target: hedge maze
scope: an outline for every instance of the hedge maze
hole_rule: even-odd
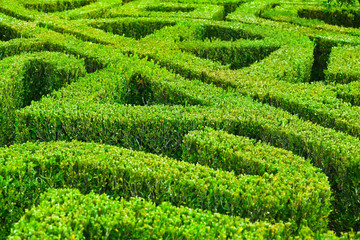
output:
[[[358,238],[360,229],[360,54],[359,5],[325,5],[321,1],[237,0],[133,0],[0,0],[0,239],[19,239],[308,239]]]

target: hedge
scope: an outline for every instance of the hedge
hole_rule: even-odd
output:
[[[0,136],[0,145],[3,146],[12,142],[14,135],[14,111],[28,105],[33,101],[40,100],[41,97],[75,80],[80,76],[85,74],[85,70],[83,61],[58,53],[41,52],[39,53],[27,53],[3,59],[0,63],[0,78],[1,90],[0,94],[1,98],[0,109],[1,116],[0,121],[1,125]]]
[[[354,7],[353,8],[349,7],[345,8],[320,8],[322,7],[314,8],[306,8],[306,7],[298,10],[298,16],[304,18],[316,19],[323,20],[324,22],[329,24],[342,26],[346,27],[359,28],[360,26],[359,22],[356,20],[360,18],[360,11]]]
[[[301,26],[261,19],[262,7],[256,8],[258,1],[253,2],[254,11],[247,11],[249,16],[265,26],[210,21],[171,19],[172,24],[159,28],[151,35],[141,35],[139,41],[105,32],[87,25],[109,22],[120,23],[133,23],[134,19],[67,21],[66,13],[50,15],[27,9],[4,0],[0,11],[22,19],[35,21],[24,22],[0,14],[1,24],[7,30],[15,31],[18,35],[3,37],[7,44],[14,43],[10,39],[22,37],[39,40],[47,51],[63,52],[84,59],[87,72],[101,71],[85,77],[75,85],[56,92],[29,107],[16,111],[16,141],[37,140],[74,139],[109,143],[181,158],[180,144],[184,135],[189,131],[209,126],[262,140],[309,158],[328,175],[335,193],[334,210],[330,219],[341,228],[358,227],[359,202],[356,194],[359,184],[357,139],[348,135],[359,136],[358,116],[360,110],[340,98],[343,87],[326,85],[321,82],[309,84],[302,83],[312,81],[313,49],[329,49],[339,44],[358,44],[356,30],[345,37],[336,32],[336,27],[331,31],[316,30]],[[236,40],[242,42],[241,38],[254,39],[281,47],[260,61],[242,69],[234,71],[228,66],[182,52],[181,45],[193,49],[197,41],[213,41],[215,37],[221,46],[231,46]],[[116,72],[115,68],[122,69],[120,73],[109,78],[109,85],[117,87],[119,95],[108,94],[110,90],[95,82],[96,77],[105,78]],[[147,28],[141,28],[140,23],[155,19],[142,18],[138,25],[137,32],[146,32]],[[222,91],[213,86],[200,83],[197,79],[209,83],[213,83],[226,89]],[[248,4],[244,4],[230,17],[245,11]],[[267,1],[264,7],[271,9],[277,5]],[[178,33],[163,40],[157,38],[171,33]],[[152,60],[172,71],[161,70]],[[252,100],[268,104],[274,107],[258,104]],[[138,56],[151,61],[138,60]],[[322,57],[314,60],[323,63]],[[134,69],[127,67],[138,63]],[[84,83],[90,79],[89,87]],[[189,80],[180,77],[180,73]],[[317,47],[311,40],[316,40]],[[305,120],[312,120],[313,125]],[[78,85],[82,90],[77,92]],[[125,57],[132,54],[136,56]]]
[[[52,12],[65,11],[70,9],[77,8],[82,6],[87,5],[93,2],[96,2],[96,0],[55,0],[51,1],[45,0],[24,0],[26,1],[22,1],[22,3],[26,8],[33,9],[39,11],[46,12],[44,13]]]
[[[329,61],[328,68],[325,73],[327,82],[335,82],[345,84],[349,83],[353,81],[360,81],[360,56],[359,52],[360,46],[353,47],[343,47],[333,48],[330,55]]]
[[[328,36],[334,39],[346,39],[359,43],[358,37],[360,34],[359,30],[354,28],[347,28],[335,25],[331,25],[327,24],[323,21],[318,19],[314,16],[312,19],[302,18],[303,12],[315,12],[319,9],[323,9],[320,11],[334,11],[341,12],[342,10],[334,8],[326,9],[315,2],[312,7],[306,7],[305,5],[301,4],[286,2],[281,2],[274,0],[258,0],[254,1],[248,2],[235,9],[237,10],[229,15],[225,18],[230,21],[257,24],[264,26],[271,26],[288,31],[301,33],[303,35],[311,37],[321,37]],[[327,14],[329,18],[335,14]],[[346,16],[344,14],[339,16]]]
[[[206,209],[216,213],[227,214],[249,219],[253,221],[260,220],[272,222],[286,221],[291,223],[289,231],[294,233],[307,226],[314,231],[321,231],[326,224],[326,217],[329,212],[330,189],[324,177],[325,185],[312,182],[319,187],[319,199],[310,199],[315,188],[309,188],[303,195],[298,193],[292,196],[290,204],[287,193],[275,196],[273,190],[267,188],[266,177],[262,179],[252,176],[237,176],[231,173],[199,165],[195,165],[151,154],[111,146],[73,141],[74,142],[60,142],[16,144],[6,148],[0,149],[1,172],[0,183],[2,194],[0,205],[1,220],[4,224],[0,228],[2,236],[6,235],[9,231],[11,226],[24,214],[25,210],[35,204],[40,194],[50,187],[78,188],[84,193],[91,191],[101,194],[105,193],[110,196],[127,198],[137,196],[144,198],[157,204],[167,201],[171,202],[174,206],[186,206],[192,208]],[[283,209],[289,209],[294,208],[291,212],[282,212]],[[315,203],[323,208],[312,207]]]
[[[6,57],[12,56],[23,53],[24,52],[39,52],[44,50],[44,43],[36,39],[31,39],[18,38],[5,42],[0,42],[0,60]]]
[[[73,20],[75,19],[96,18],[102,18],[107,11],[111,8],[125,3],[125,1],[119,0],[98,0],[94,2],[82,7],[70,10],[68,10],[64,12],[59,12],[53,13],[56,15],[62,18]]]
[[[216,3],[211,4],[201,3],[196,4],[194,3],[183,3],[169,2],[157,1],[139,0],[137,1],[133,1],[125,5],[112,8],[102,15],[104,18],[127,17],[149,17],[172,18],[191,18],[204,19],[223,20],[225,14],[224,11],[225,11],[224,6],[215,5]]]
[[[86,87],[95,91],[80,90],[79,94],[88,93],[90,97],[71,98],[77,89],[71,85],[67,88],[55,93],[51,96],[17,112],[16,142],[22,142],[32,140],[48,141],[55,140],[72,140],[93,141],[153,152],[159,154],[165,154],[179,158],[180,144],[184,135],[189,131],[209,126],[245,136],[253,137],[290,150],[296,153],[312,159],[314,164],[322,169],[329,176],[331,184],[335,192],[335,207],[343,210],[335,215],[336,221],[348,221],[355,224],[356,213],[359,208],[357,204],[356,190],[359,186],[358,171],[358,148],[359,140],[342,133],[315,125],[301,120],[297,117],[275,108],[258,103],[254,103],[251,99],[222,91],[212,86],[199,83],[190,84],[179,77],[174,78],[173,74],[149,66],[145,69],[153,69],[151,74],[143,73],[142,79],[150,79],[149,84],[154,96],[166,96],[152,99],[163,99],[166,104],[181,104],[185,106],[165,106],[155,104],[161,100],[152,101],[152,105],[138,106],[116,104],[117,100],[111,95],[106,95],[103,86],[114,86],[111,78],[104,78],[97,87]],[[146,60],[129,61],[128,66],[140,66],[140,63],[146,65]],[[124,69],[131,78],[136,69],[129,71],[119,65],[114,69]],[[189,103],[198,104],[200,106],[189,106]],[[155,76],[163,76],[158,81]],[[91,82],[79,80],[76,84],[83,82]],[[344,203],[352,202],[353,206]],[[99,104],[93,101],[99,99]]]
[[[105,30],[104,31],[133,38],[138,39],[142,38],[152,33],[156,30],[163,28],[165,26],[170,26],[175,24],[175,22],[170,20],[165,19],[145,19],[128,18],[122,19],[99,20],[95,23],[90,26],[98,28]]]
[[[238,69],[249,66],[254,63],[261,60],[269,55],[280,47],[273,43],[268,43],[262,40],[255,41],[251,41],[245,40],[243,41],[239,40],[234,42],[230,42],[216,41],[217,40],[209,42],[197,41],[189,41],[181,43],[179,47],[181,50],[192,53],[199,57],[212,60],[221,62],[221,64],[225,65],[229,64],[231,69]]]
[[[257,175],[258,179],[263,179],[266,183],[266,188],[269,194],[276,196],[275,198],[280,199],[284,196],[288,198],[287,202],[292,206],[288,207],[278,205],[279,213],[271,212],[268,214],[289,214],[290,220],[294,209],[304,209],[304,205],[300,206],[292,203],[292,199],[296,198],[295,196],[301,193],[301,198],[310,200],[310,207],[325,212],[329,209],[330,197],[330,188],[328,187],[327,178],[324,174],[316,173],[322,170],[313,167],[310,163],[299,157],[287,151],[275,148],[260,142],[255,145],[255,141],[248,138],[235,136],[222,131],[216,131],[208,128],[203,131],[194,131],[185,136],[184,139],[182,158],[185,161],[195,164],[206,165],[215,169],[220,169],[233,172],[241,178],[244,174]],[[312,219],[308,218],[306,222],[311,225],[313,221],[318,224],[320,223],[319,219]],[[323,190],[328,189],[326,194]],[[325,228],[320,226],[319,230]],[[329,199],[327,204],[325,199]],[[250,204],[255,204],[251,201]],[[257,202],[256,205],[261,205]]]
[[[38,238],[43,239],[55,238],[82,239],[197,239],[260,239],[287,238],[291,237],[289,224],[280,223],[272,224],[265,222],[251,222],[247,219],[218,214],[214,214],[207,211],[182,207],[175,207],[167,202],[156,205],[139,198],[133,198],[126,200],[115,201],[105,195],[99,195],[92,193],[84,196],[78,190],[70,189],[52,189],[41,195],[39,205],[26,212],[24,216],[14,226],[8,239]],[[329,233],[329,237],[336,239],[335,235]]]

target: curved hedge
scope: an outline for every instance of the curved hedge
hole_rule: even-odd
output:
[[[74,142],[60,142],[15,144],[8,148],[0,149],[0,165],[2,197],[0,204],[1,221],[6,223],[0,227],[2,236],[6,235],[14,222],[20,219],[26,208],[31,207],[37,200],[40,194],[50,187],[66,187],[77,188],[85,193],[91,191],[98,193],[105,193],[110,196],[127,198],[137,196],[144,198],[158,204],[165,201],[169,201],[176,206],[184,206],[209,210],[213,212],[238,216],[252,220],[264,220],[272,222],[284,221],[291,223],[290,231],[294,233],[307,226],[316,231],[321,231],[326,224],[326,217],[329,212],[330,191],[325,176],[315,173],[315,169],[309,169],[309,190],[302,189],[303,192],[284,190],[277,192],[273,189],[269,189],[267,181],[271,176],[260,178],[245,175],[236,176],[232,173],[178,161],[172,159],[116,147],[91,143]],[[316,175],[323,180],[316,181]],[[310,177],[313,173],[315,178]],[[318,188],[317,193],[313,191]]]
[[[265,222],[251,222],[247,219],[243,219],[184,207],[175,207],[166,202],[156,205],[139,198],[132,198],[127,201],[123,199],[117,201],[110,199],[105,195],[100,196],[94,193],[84,196],[78,190],[63,189],[57,190],[53,189],[41,196],[39,205],[26,212],[20,221],[15,224],[8,239],[38,238],[43,239],[55,238],[84,239],[188,239],[260,239],[287,238],[291,236],[288,225],[282,223],[272,224]],[[329,237],[336,237],[329,233]]]
[[[330,192],[327,184],[327,177],[305,160],[287,151],[275,148],[260,142],[256,144],[255,141],[248,138],[235,136],[222,131],[216,131],[207,128],[203,131],[197,131],[191,132],[184,137],[183,153],[182,160],[197,164],[206,165],[216,169],[220,169],[233,172],[240,178],[244,174],[257,175],[257,178],[265,181],[265,192],[260,194],[264,197],[267,192],[277,200],[287,198],[286,202],[290,204],[289,208],[280,204],[273,210],[268,212],[269,216],[281,214],[288,215],[291,220],[295,214],[294,209],[306,210],[304,205],[293,202],[297,195],[302,199],[307,199],[310,204],[310,208],[326,212],[327,205],[330,203]],[[307,218],[306,221],[309,226],[313,226],[312,222],[322,229],[321,219]],[[242,203],[258,206],[267,205],[270,202],[258,202],[252,201]],[[257,191],[261,192],[262,187],[259,184]],[[251,213],[256,215],[256,210]],[[304,214],[309,216],[313,214]],[[320,218],[324,219],[324,215]]]

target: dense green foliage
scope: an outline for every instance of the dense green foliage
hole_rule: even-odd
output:
[[[118,238],[120,233],[123,238],[253,238],[300,238],[333,239],[338,238],[329,229],[337,232],[360,231],[360,146],[359,39],[359,6],[325,6],[319,1],[284,2],[273,0],[170,0],[111,1],[107,0],[0,0],[0,147],[0,239],[11,233],[11,238],[52,238],[57,235],[67,238]],[[357,233],[349,232],[343,238],[354,238]],[[83,205],[84,213],[70,205]],[[47,192],[51,188],[69,188]]]
[[[9,223],[1,227],[2,234],[6,233],[10,225],[24,213],[24,209],[29,207],[37,201],[39,194],[50,187],[68,187],[77,188],[85,193],[91,190],[96,192],[124,198],[139,196],[158,204],[166,200],[177,206],[183,205],[188,207],[205,209],[215,212],[249,218],[250,220],[289,221],[292,225],[288,231],[292,232],[299,231],[304,225],[316,230],[326,226],[326,217],[329,213],[330,195],[329,186],[324,175],[318,174],[315,168],[308,168],[308,177],[306,190],[296,185],[280,192],[282,181],[272,183],[271,176],[264,175],[262,179],[250,176],[236,176],[232,173],[213,169],[200,165],[195,165],[149,154],[104,145],[75,142],[50,142],[52,143],[14,145],[8,149],[4,149],[0,154],[2,160],[1,177],[1,188],[6,190],[2,193],[4,197],[1,203],[1,221]],[[296,178],[288,178],[289,183],[295,183]]]
[[[133,198],[127,201],[123,199],[116,201],[109,199],[106,195],[90,194],[85,196],[80,194],[77,190],[63,189],[61,190],[52,190],[41,196],[40,203],[37,207],[25,213],[24,217],[15,225],[9,239],[20,239],[34,237],[42,239],[54,238],[81,239],[188,239],[196,238],[201,239],[240,239],[245,238],[249,239],[272,238],[287,238],[291,236],[285,224],[279,223],[272,225],[262,222],[252,222],[242,219],[219,214],[213,214],[207,211],[198,210],[182,207],[175,207],[165,201],[158,206],[138,198]]]

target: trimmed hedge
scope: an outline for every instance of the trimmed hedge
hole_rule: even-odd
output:
[[[224,6],[214,5],[219,3],[206,4],[205,2],[197,4],[193,2],[184,3],[170,2],[154,0],[151,1],[147,0],[139,0],[137,1],[133,1],[123,6],[115,7],[106,12],[103,16],[107,18],[126,17],[132,17],[136,18],[141,17],[149,17],[172,18],[191,18],[204,19],[223,20],[225,13],[224,14],[225,9]]]
[[[320,182],[319,197],[323,200],[311,199],[313,188],[308,189],[312,192],[304,192],[304,195],[298,193],[292,196],[289,204],[289,196],[281,194],[275,197],[272,189],[267,189],[266,178],[262,179],[252,176],[236,176],[232,173],[212,169],[206,166],[196,165],[150,154],[109,146],[92,143],[74,142],[60,142],[16,144],[6,148],[0,149],[0,186],[2,190],[2,198],[0,198],[0,219],[4,224],[0,226],[1,236],[6,235],[15,221],[20,219],[25,210],[37,202],[39,195],[47,189],[53,187],[78,188],[84,193],[91,191],[98,193],[105,193],[110,196],[127,198],[137,196],[144,198],[157,204],[168,201],[177,206],[205,209],[215,212],[248,218],[252,221],[259,220],[264,220],[272,222],[285,221],[291,223],[289,231],[294,233],[307,226],[316,231],[321,231],[326,223],[326,217],[329,212],[329,186],[322,186]],[[311,206],[317,202],[325,207],[319,209]],[[290,209],[295,208],[290,212],[282,212],[283,208]],[[313,222],[313,218],[318,219],[320,222]]]
[[[25,8],[25,6],[18,1],[8,0],[2,0],[0,7],[0,12],[9,16],[20,19],[26,21],[31,21],[35,20],[37,16],[42,15],[46,15],[43,13],[39,13],[38,11],[30,9]]]
[[[345,32],[357,36],[357,32],[338,27],[326,32],[262,19],[264,9],[258,8],[247,13],[266,26],[247,25],[236,23],[173,19],[171,25],[163,27],[138,41],[85,26],[111,20],[67,21],[66,12],[50,15],[30,10],[4,0],[0,7],[1,12],[23,19],[36,21],[26,23],[1,14],[1,25],[21,35],[2,37],[10,43],[20,36],[39,39],[45,50],[64,52],[84,59],[87,71],[93,72],[104,67],[104,70],[85,77],[71,87],[58,91],[31,106],[16,112],[18,126],[17,141],[28,140],[75,139],[110,143],[177,157],[181,156],[180,145],[183,136],[189,131],[210,126],[233,133],[261,139],[274,145],[286,148],[310,159],[328,175],[335,193],[334,210],[331,220],[341,228],[359,228],[359,201],[357,195],[359,184],[358,140],[347,135],[309,123],[279,109],[255,103],[248,97],[284,109],[306,120],[356,136],[360,133],[358,122],[359,109],[341,100],[342,86],[327,86],[322,83],[303,84],[311,80],[314,49],[329,49],[338,44],[358,44],[356,37],[342,36]],[[231,43],[218,42],[228,47],[240,38],[255,39],[281,47],[260,61],[240,70],[233,71],[226,66],[182,52],[181,46],[194,47],[188,41],[201,41],[215,38]],[[154,61],[175,72],[169,73],[152,63],[138,60],[137,56]],[[197,79],[223,87],[232,93],[201,84]],[[302,35],[308,36],[318,44],[324,39],[325,45],[314,48],[314,43]],[[266,1],[266,9],[271,9],[277,5]],[[110,21],[130,23],[135,20],[123,20],[115,19]],[[163,40],[157,38],[171,33],[177,33]],[[139,25],[135,33],[148,31]],[[175,73],[191,78],[192,82],[186,81]],[[238,8],[244,13],[248,3]],[[122,54],[136,54],[136,56],[128,58]],[[111,93],[111,87],[116,87],[116,94]],[[184,106],[162,106],[161,104],[180,105]],[[49,31],[47,27],[63,34]],[[255,7],[259,2],[255,1],[251,5]],[[110,83],[108,88],[100,84]],[[142,18],[143,22],[154,19]],[[96,83],[96,78],[101,78],[100,83]],[[282,31],[271,28],[281,27]],[[342,29],[340,33],[335,33],[337,29]],[[116,68],[122,70],[117,75]],[[293,31],[289,34],[282,30]]]
[[[336,88],[337,93],[337,97],[342,99],[345,101],[350,103],[354,106],[360,106],[360,82],[356,81],[345,85],[337,85]]]
[[[123,19],[98,20],[90,26],[94,27],[99,28],[107,32],[114,33],[114,34],[123,35],[126,37],[131,37],[137,39],[137,40],[146,36],[152,33],[156,30],[160,29],[166,26],[171,26],[175,24],[175,22],[171,20],[165,19],[140,19],[134,18],[132,19],[127,18]]]
[[[21,3],[27,8],[36,10],[41,11],[46,13],[51,12],[65,11],[71,9],[77,8],[82,6],[87,5],[93,2],[96,2],[96,0],[45,0],[26,0]]]
[[[304,9],[324,9],[318,5],[320,4],[315,2],[313,7],[306,8],[303,4],[292,3],[288,2],[281,2],[274,0],[255,0],[244,4],[237,8],[236,11],[230,14],[225,18],[230,21],[231,21],[262,25],[263,26],[272,26],[283,30],[300,33],[303,35],[311,37],[328,37],[333,40],[338,39],[347,40],[359,44],[358,36],[360,36],[360,32],[358,29],[341,27],[336,25],[331,25],[327,24],[323,21],[316,19],[308,19],[299,17],[298,11],[300,12]],[[328,17],[331,17],[330,13]]]
[[[230,64],[230,69],[238,69],[249,66],[254,63],[261,60],[269,55],[274,51],[281,48],[275,44],[271,42],[269,43],[265,41],[261,40],[255,41],[249,41],[245,40],[243,41],[239,40],[235,42],[212,41],[210,42],[196,41],[191,41],[183,42],[179,44],[179,48],[184,51],[193,53],[197,56],[208,59],[221,62],[224,65]]]
[[[58,12],[54,14],[58,16],[60,16],[59,17],[72,20],[76,19],[95,18],[102,18],[106,12],[110,9],[119,5],[121,5],[125,3],[121,0],[98,0],[94,2],[80,8],[72,9],[73,10],[68,10],[64,12]]]
[[[39,205],[26,212],[19,222],[15,224],[8,239],[22,239],[32,237],[43,239],[53,238],[82,239],[186,239],[259,239],[290,238],[291,234],[289,224],[280,223],[272,224],[265,222],[251,222],[247,219],[211,213],[210,212],[182,207],[175,207],[165,201],[157,206],[140,198],[132,198],[127,201],[122,198],[119,202],[111,199],[104,195],[100,196],[94,193],[84,196],[78,190],[62,189],[57,190],[52,189],[41,196]],[[336,238],[332,233],[326,236]]]
[[[27,39],[22,38],[18,39],[14,39],[7,42],[0,42],[0,60],[6,57],[7,57],[23,53],[24,52],[39,52],[44,50],[44,43],[36,39]]]
[[[355,8],[323,8],[319,7],[321,8],[302,8],[298,10],[298,16],[303,18],[316,19],[323,20],[325,23],[347,27],[358,28],[360,27],[360,24],[358,20],[360,17],[360,10]]]
[[[151,76],[164,76],[156,82],[149,81],[150,85],[163,87],[152,87],[154,94],[166,93],[168,103],[174,103],[178,104],[181,99],[186,107],[157,105],[149,106],[123,106],[116,104],[111,95],[101,103],[95,103],[97,96],[107,92],[101,90],[101,86],[113,85],[111,78],[105,78],[94,92],[84,91],[95,98],[80,97],[72,99],[72,94],[65,89],[55,93],[50,98],[44,98],[39,102],[17,112],[17,141],[22,142],[29,140],[49,141],[54,140],[72,140],[93,141],[121,146],[179,157],[180,144],[184,135],[189,131],[209,126],[269,142],[273,145],[285,148],[314,160],[315,165],[321,168],[329,176],[331,184],[335,190],[335,207],[343,210],[335,215],[336,221],[349,221],[354,223],[359,206],[357,204],[356,190],[360,182],[357,170],[359,165],[358,150],[359,140],[350,136],[306,122],[281,110],[254,102],[250,99],[226,93],[212,86],[199,83],[190,84],[179,77],[174,78],[173,74],[148,66],[153,71],[153,75],[142,74],[148,79],[157,79]],[[190,96],[200,104],[206,106],[186,106]],[[127,66],[137,66],[146,65],[146,61],[138,61],[135,65],[131,60]],[[121,69],[120,64],[114,68]],[[350,202],[354,203],[351,205],[344,204]],[[170,96],[183,96],[179,98]],[[81,80],[74,84],[80,84]]]
[[[341,47],[333,48],[330,55],[329,61],[328,68],[325,72],[326,80],[328,82],[333,82],[345,84],[349,83],[353,81],[360,81],[360,46],[352,47]]]
[[[314,209],[325,212],[330,212],[330,189],[328,185],[327,178],[324,174],[317,173],[322,170],[313,167],[310,163],[299,157],[287,151],[275,148],[261,142],[256,144],[255,141],[244,137],[235,136],[222,131],[216,131],[208,128],[203,131],[197,131],[191,132],[184,137],[183,151],[182,160],[195,164],[206,165],[215,169],[219,169],[234,172],[237,176],[242,178],[243,174],[258,175],[257,178],[265,181],[265,189],[277,199],[275,202],[286,196],[289,207],[278,205],[278,211],[270,211],[268,216],[282,214],[288,215],[291,220],[295,209],[307,209],[304,205],[298,205],[292,201],[297,198],[296,196],[311,202],[309,206]],[[305,222],[310,225],[317,224],[322,225],[320,219],[310,218],[311,213]],[[261,205],[261,203],[255,203],[251,201],[248,203],[243,203],[243,205],[250,204]],[[324,229],[323,225],[317,229]],[[270,204],[266,201],[265,205]],[[260,185],[257,190],[260,191]]]
[[[206,87],[198,82],[193,83],[196,88],[185,87],[188,83],[172,73],[167,74],[173,90],[166,92],[170,94],[165,103],[188,105],[188,99],[193,104],[198,104],[210,106],[205,108],[195,107],[166,107],[158,106],[138,107],[91,103],[86,100],[82,101],[69,100],[64,102],[61,96],[46,100],[18,112],[18,141],[41,139],[47,141],[53,139],[97,141],[126,146],[158,153],[163,153],[179,157],[181,137],[190,130],[200,129],[205,125],[215,125],[232,133],[242,132],[246,136],[258,138],[286,148],[307,157],[313,158],[317,166],[325,170],[331,180],[332,185],[336,191],[336,205],[340,212],[333,215],[336,222],[343,222],[342,226],[356,224],[357,200],[355,193],[358,187],[357,172],[348,172],[348,169],[357,169],[358,160],[356,156],[343,155],[348,149],[351,153],[358,142],[346,135],[301,121],[296,117],[277,109],[256,104],[249,99],[224,93],[211,86]],[[130,50],[124,47],[128,40],[113,45],[121,49],[117,50],[110,46],[102,46],[95,44],[85,43],[65,34],[59,34],[23,23],[19,24],[14,20],[7,18],[6,23],[22,32],[26,32],[28,37],[37,36],[40,40],[45,42],[49,50],[64,51],[86,59],[86,65],[105,66],[112,62],[127,59],[119,53]],[[302,116],[319,121],[326,126],[332,126],[328,122],[329,110],[323,109],[322,116],[317,113],[309,116],[309,107],[320,109],[327,106],[333,113],[338,102],[331,103],[333,93],[318,85],[297,85],[274,81],[273,84],[265,85],[263,96],[267,96],[264,101],[277,106],[273,96],[268,94],[268,90],[276,86],[281,86],[279,93],[288,95],[290,99],[297,95],[309,100],[309,92],[313,92],[316,97],[320,90],[324,92],[318,98],[314,98],[301,108],[291,108],[298,104],[292,100],[279,106],[287,106],[295,113],[300,113],[299,109],[304,109]],[[311,63],[310,57],[312,52],[310,41],[300,37],[291,39],[289,48],[282,48],[272,53],[265,61],[271,58],[275,53],[279,54],[293,46],[300,46],[300,43],[308,43],[305,48],[292,48],[292,53],[297,54],[305,61]],[[259,28],[251,26],[238,29],[242,36],[259,37]],[[162,47],[172,41],[151,40],[148,45],[141,43],[132,48],[149,50],[149,46],[156,42]],[[300,74],[300,80],[309,77],[310,67],[305,71],[291,71],[284,78]],[[254,92],[258,92],[266,75],[252,76],[248,79],[256,79],[259,88],[254,88]],[[160,52],[160,57],[172,57],[172,61],[185,58],[183,54],[179,54],[177,59],[164,47],[168,56]],[[202,35],[201,30],[197,36],[217,36],[220,32],[217,27],[210,27],[212,34]],[[288,56],[286,60],[277,62],[278,67],[291,59],[302,67],[304,63]],[[175,92],[183,98],[177,101],[170,97]],[[258,68],[257,74],[262,71],[261,63],[251,65]],[[345,104],[336,110],[343,116]],[[294,35],[280,34],[281,40]],[[355,108],[349,107],[349,114],[355,114]],[[175,88],[180,83],[184,90],[180,91]],[[344,131],[353,132],[353,128],[344,127]],[[277,34],[278,30],[268,31],[268,34]],[[351,206],[346,206],[345,201],[355,203]],[[146,65],[146,61],[136,62],[141,65]],[[349,139],[347,145],[343,145],[344,139]],[[228,30],[229,37],[235,31]],[[340,167],[342,174],[336,173]],[[155,68],[150,62],[149,68]],[[216,72],[221,79],[221,72]],[[224,116],[219,118],[219,111]],[[308,52],[304,56],[301,51]],[[242,116],[238,120],[233,117]],[[323,140],[319,146],[319,138]],[[218,110],[221,105],[224,109]],[[189,67],[194,62],[189,62]],[[220,29],[226,29],[225,25]],[[301,89],[305,89],[303,95]],[[179,113],[182,119],[178,119]],[[137,100],[137,104],[142,104]],[[280,130],[276,128],[280,125]]]
[[[58,53],[41,52],[39,53],[27,53],[16,56],[6,58],[0,61],[0,83],[1,87],[0,94],[0,146],[12,143],[14,134],[14,111],[28,105],[33,101],[40,100],[41,97],[59,88],[85,74],[85,70],[83,61]]]

